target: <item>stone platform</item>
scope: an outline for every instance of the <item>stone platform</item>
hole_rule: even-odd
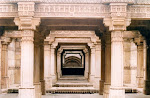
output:
[[[44,98],[103,98],[103,96],[102,95],[94,94],[47,94],[41,97]],[[150,98],[150,95],[136,94],[126,94],[126,98]],[[0,98],[17,98],[18,94],[0,94]]]

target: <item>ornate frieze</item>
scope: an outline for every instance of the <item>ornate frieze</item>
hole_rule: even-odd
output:
[[[17,8],[17,4],[0,4],[0,17],[15,17],[19,15],[17,14],[18,12]]]
[[[21,16],[34,16],[34,12],[35,8],[34,7],[35,3],[33,2],[19,2],[18,5],[18,15]]]
[[[132,5],[128,6],[128,16],[134,19],[138,19],[136,18],[140,19],[145,18],[150,18],[150,5]]]
[[[101,0],[103,4],[104,3],[130,3],[130,4],[134,3],[135,0]]]
[[[54,4],[59,3],[67,4],[70,3],[99,3],[97,4],[101,3],[102,0],[0,0],[0,3],[16,3],[21,1],[22,2],[26,2],[27,1],[28,2],[33,1],[31,2],[41,3],[45,2],[46,3],[56,3]]]
[[[100,18],[104,17],[108,15],[109,9],[107,5],[97,4],[37,4],[35,7],[35,17],[100,17]]]

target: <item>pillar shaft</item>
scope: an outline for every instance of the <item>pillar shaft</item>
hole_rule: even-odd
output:
[[[2,83],[1,81],[2,85],[2,89],[7,89],[8,87],[9,82],[8,79],[9,79],[8,76],[8,43],[7,42],[3,42],[2,45],[2,54],[1,55],[2,61],[1,65],[2,64],[1,70],[2,72],[1,76],[2,74]]]
[[[46,90],[52,87],[51,82],[51,76],[50,78],[51,74],[51,54],[50,45],[45,44],[44,47],[44,74],[45,84],[45,88]]]
[[[22,33],[21,51],[21,85],[19,89],[19,98],[35,98],[35,89],[33,83],[33,77],[34,61],[34,46],[33,41],[34,35],[34,31],[30,30],[23,30]]]
[[[85,78],[88,79],[89,75],[89,54],[88,50],[85,54]]]
[[[125,90],[123,88],[123,36],[122,31],[112,31],[111,34],[111,82],[110,93],[109,98],[125,98]]]
[[[1,54],[2,49],[1,40],[0,43],[0,94],[1,92],[1,86],[2,80],[1,82],[2,78],[1,80],[2,74],[2,69],[1,71],[2,66],[2,62],[1,64],[2,58],[2,52]]]
[[[106,39],[105,44],[105,77],[104,90],[104,96],[103,94],[104,98],[109,98],[109,91],[111,83],[111,34],[109,33],[110,34],[106,34],[106,38],[104,39]]]
[[[50,59],[51,63],[51,70],[50,71],[51,73],[52,85],[56,82],[56,63],[55,52],[55,48],[52,48],[51,46],[51,61]]]
[[[144,65],[143,61],[144,63],[143,50],[143,44],[139,44],[141,45],[137,45],[137,87],[139,88],[143,88],[144,86],[144,68],[143,63]]]
[[[38,42],[37,44],[34,45],[34,79],[35,93],[35,98],[41,98],[41,89],[40,76],[40,55],[41,57],[40,52],[40,47],[38,44],[37,46]]]
[[[147,95],[150,95],[150,44],[147,48],[147,58],[146,62],[147,60],[146,67],[146,77],[144,89],[144,93]]]
[[[91,60],[90,64],[91,62],[90,67],[90,82],[94,84],[94,79],[95,81],[94,77],[95,79],[95,48],[91,48]]]
[[[99,42],[96,46],[95,57],[95,61],[96,59],[95,64],[95,72],[96,70],[95,77],[95,83],[97,84],[96,87],[97,88],[99,89],[99,82],[101,79],[101,45]]]

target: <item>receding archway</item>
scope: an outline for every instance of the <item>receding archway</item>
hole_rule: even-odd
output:
[[[62,75],[83,75],[84,77],[85,65],[84,54],[82,50],[77,50],[79,51],[75,50],[66,50],[62,52],[61,59],[61,65]]]

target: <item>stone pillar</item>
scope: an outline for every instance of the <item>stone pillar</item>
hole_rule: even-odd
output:
[[[20,78],[21,72],[20,73],[21,69],[20,71],[21,65],[21,38],[16,38],[15,45],[15,84],[18,84],[19,86],[20,82]]]
[[[111,83],[111,35],[108,31],[108,34],[106,34],[105,39],[105,78],[104,89],[104,93],[103,94],[104,98],[109,98],[109,91]]]
[[[2,81],[1,79],[2,82],[1,83],[2,87],[0,88],[5,89],[9,88],[8,87],[9,82],[8,71],[8,45],[10,41],[9,40],[11,39],[7,38],[4,38],[3,42],[2,40],[2,47],[1,60],[1,65],[2,63],[1,67],[1,71]]]
[[[146,62],[147,60],[146,67],[146,77],[144,89],[144,94],[149,95],[150,95],[150,43],[148,39],[147,40],[147,57]]]
[[[95,82],[95,48],[93,46],[91,49],[91,56],[90,60],[91,58],[90,67],[90,81],[93,85],[95,87],[96,86],[94,82]]]
[[[85,57],[85,71],[84,75],[85,73],[85,78],[88,79],[89,77],[89,54],[88,49],[84,49]]]
[[[51,52],[50,45],[49,44],[45,44],[44,47],[44,72],[45,86],[46,91],[47,90],[51,88],[52,86],[52,85],[51,81],[52,83],[51,78]]]
[[[9,84],[8,83],[9,87],[14,84],[15,74],[15,39],[12,39],[12,41],[8,46],[8,70]]]
[[[35,98],[35,88],[33,84],[33,78],[34,62],[34,46],[33,41],[34,35],[34,31],[30,30],[23,30],[22,32],[21,47],[21,82],[19,90],[19,98]]]
[[[2,55],[2,52],[1,54],[2,50],[2,45],[0,40],[0,95],[2,91],[1,90],[1,86],[2,80],[1,82],[2,78],[1,80],[2,74],[2,61],[1,63],[2,59],[1,61],[2,57],[1,59]]]
[[[57,74],[59,80],[61,76],[62,76],[61,71],[61,51],[60,48],[57,52]]]
[[[44,73],[45,72],[44,69],[44,45],[42,44],[44,44],[42,40],[42,43],[40,45],[40,75],[41,89],[42,95],[45,95],[46,94],[45,87]]]
[[[131,44],[130,39],[126,38],[124,38],[123,45],[123,58],[124,72],[124,84],[130,84],[131,82],[131,76],[130,63],[130,49],[131,51],[130,47],[131,49]]]
[[[137,45],[137,78],[136,76],[137,82],[137,87],[139,88],[143,88],[144,86],[144,64],[143,66],[144,62],[143,48],[143,39],[142,35],[139,35],[139,38],[135,38],[134,40]]]
[[[52,85],[56,82],[56,60],[55,53],[55,49],[51,44],[51,58],[50,62],[51,60],[50,64],[51,62],[51,67],[50,71],[51,73]]]
[[[112,31],[111,34],[111,83],[110,90],[110,94],[109,98],[125,98],[125,91],[123,87],[123,32],[121,31]]]
[[[41,44],[37,42],[35,43],[34,44],[34,79],[35,93],[35,98],[41,98],[41,89],[40,76],[41,72],[40,74],[40,55],[41,57],[40,52],[40,45],[38,44]]]
[[[99,89],[99,82],[101,79],[101,42],[97,42],[95,52],[95,72],[96,70],[95,75],[95,80],[96,88]]]
[[[130,57],[130,62],[131,68],[130,66],[131,70],[131,85],[135,87],[136,87],[136,82],[137,68],[137,47],[135,43],[134,44],[133,40],[129,40],[131,41],[131,48],[130,52],[131,50],[130,54],[131,52]]]
[[[40,18],[34,18],[35,7],[35,3],[33,2],[18,2],[18,17],[14,19],[15,24],[18,26],[19,30],[23,31],[22,32],[21,47],[21,84],[19,90],[19,98],[35,98],[35,88],[33,82],[34,64],[34,43],[33,45],[34,37],[34,30],[36,30],[36,25],[37,27],[40,23]]]

